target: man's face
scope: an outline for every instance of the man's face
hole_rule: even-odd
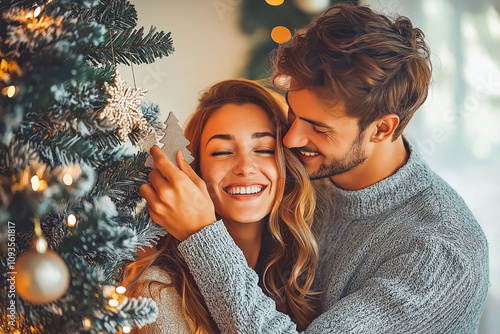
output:
[[[330,177],[351,171],[364,162],[367,158],[364,141],[364,133],[359,131],[358,119],[347,115],[344,102],[340,100],[333,106],[327,105],[308,89],[290,90],[287,96],[287,102],[289,106],[289,112],[288,116],[290,128],[283,140],[284,144],[290,148],[295,148],[297,154],[303,163],[311,179]]]

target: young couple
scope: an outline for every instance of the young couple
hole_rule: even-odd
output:
[[[265,89],[249,81],[231,80],[218,83],[205,92],[185,131],[196,159],[192,168],[177,155],[178,168],[154,146],[155,168],[150,175],[151,182],[140,187],[152,218],[169,232],[156,253],[134,264],[135,274],[129,279],[132,289],[159,300],[160,316],[156,324],[143,328],[144,332],[185,333],[360,333],[473,333],[477,331],[488,287],[488,250],[484,234],[462,199],[427,166],[411,144],[403,138],[402,132],[414,113],[426,99],[431,73],[428,50],[421,31],[405,18],[391,20],[364,7],[338,5],[329,9],[279,47],[275,59],[274,86],[286,92],[288,107],[288,123],[279,105]],[[307,176],[315,181],[313,190]]]

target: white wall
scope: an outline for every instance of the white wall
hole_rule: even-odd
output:
[[[250,44],[247,39],[240,31],[237,25],[239,17],[239,0],[166,0],[162,1],[142,0],[131,0],[137,10],[139,19],[138,26],[144,26],[147,32],[151,25],[172,34],[175,51],[172,55],[147,65],[134,66],[137,87],[146,88],[148,92],[145,98],[160,105],[161,112],[165,119],[170,111],[174,112],[182,126],[186,119],[195,109],[200,91],[205,89],[217,81],[237,77],[246,64]],[[129,86],[133,86],[132,72],[129,67],[120,66],[120,73]]]

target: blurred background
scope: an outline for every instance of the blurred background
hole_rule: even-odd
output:
[[[472,210],[488,238],[490,254],[490,289],[479,332],[483,334],[497,333],[500,326],[500,125],[500,0],[431,0],[409,1],[385,0],[366,0],[358,2],[390,16],[405,15],[424,31],[432,52],[433,80],[430,94],[425,104],[416,114],[406,131],[406,136],[415,143],[433,169],[457,190]],[[164,118],[173,110],[182,125],[194,109],[200,92],[219,80],[238,77],[253,79],[267,78],[271,72],[268,54],[289,34],[306,24],[319,12],[337,1],[321,0],[178,0],[132,0],[139,14],[139,24],[148,28],[152,25],[166,31],[171,31],[175,49],[173,55],[149,65],[134,66],[135,81],[138,87],[149,89],[145,99],[159,104]],[[119,70],[129,85],[133,83],[132,71],[127,66]]]

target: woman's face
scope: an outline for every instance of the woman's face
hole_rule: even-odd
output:
[[[200,168],[201,176],[207,185],[210,194],[215,206],[216,213],[224,219],[242,223],[260,222],[270,211],[275,200],[278,174],[274,153],[276,146],[275,134],[272,130],[269,117],[262,108],[254,104],[237,105],[233,104],[227,104],[215,111],[208,120],[202,132],[200,147]]]

